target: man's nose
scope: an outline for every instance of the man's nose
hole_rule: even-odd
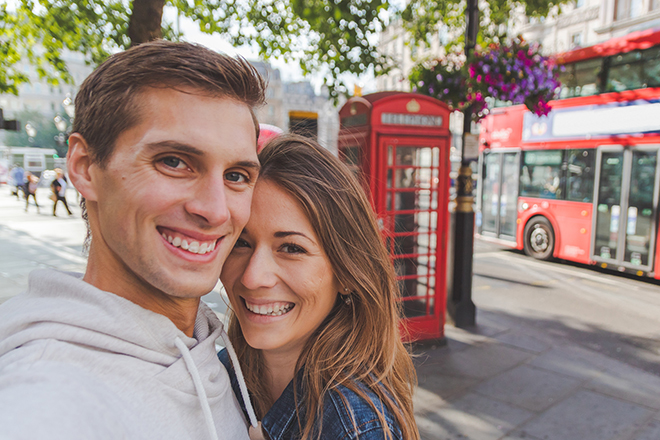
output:
[[[273,258],[272,253],[269,249],[263,248],[256,248],[250,258],[241,277],[241,282],[247,289],[254,290],[261,288],[269,288],[274,287],[277,281],[277,266]]]
[[[212,226],[218,226],[226,222],[231,216],[227,201],[227,190],[224,179],[224,172],[209,176],[205,179],[196,182],[197,187],[193,197],[186,203],[186,208],[187,212],[198,218],[202,218],[207,223]]]

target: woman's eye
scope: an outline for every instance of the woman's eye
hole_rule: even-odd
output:
[[[242,173],[238,172],[230,172],[226,174],[227,181],[228,180],[232,182],[242,183],[247,182],[249,181],[249,177]]]
[[[308,252],[303,248],[302,247],[295,244],[286,244],[282,246],[281,250],[286,253],[293,254],[304,254]]]
[[[174,168],[181,168],[186,166],[185,161],[184,163],[181,159],[171,156],[173,157],[166,157],[161,160],[163,164],[169,167]]]
[[[234,246],[234,248],[246,248],[250,247],[246,240],[239,238],[236,242]]]

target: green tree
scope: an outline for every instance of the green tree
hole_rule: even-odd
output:
[[[5,52],[0,48],[0,87],[0,91],[16,92],[16,86],[27,79],[13,70],[21,55],[37,66],[40,76],[54,83],[71,80],[62,57],[63,48],[86,54],[90,63],[98,64],[111,53],[155,38],[176,39],[180,38],[172,24],[162,20],[163,8],[167,5],[175,7],[182,16],[191,18],[198,23],[202,31],[210,34],[217,33],[227,36],[234,45],[251,45],[265,58],[273,57],[298,59],[304,73],[325,72],[324,79],[333,95],[346,91],[346,86],[339,75],[347,72],[359,75],[384,64],[376,49],[377,35],[383,24],[382,14],[388,7],[387,0],[337,0],[330,3],[318,0],[134,0],[130,3],[125,0],[16,0],[15,10],[10,11],[4,6],[0,10],[0,44],[6,44]],[[16,52],[10,48],[22,47],[23,52]]]
[[[66,49],[86,54],[90,63],[95,65],[103,61],[109,54],[155,38],[179,39],[173,24],[163,20],[164,6],[175,7],[181,15],[195,21],[204,33],[225,35],[235,46],[250,45],[264,58],[297,59],[303,72],[321,74],[333,97],[348,92],[342,74],[360,75],[373,70],[377,75],[386,71],[391,63],[377,52],[377,35],[390,17],[401,17],[414,42],[429,41],[440,25],[445,24],[455,31],[449,34],[458,36],[448,46],[460,44],[463,38],[465,0],[411,0],[401,12],[389,4],[389,0],[335,0],[331,2],[315,0],[104,0],[16,0],[11,11],[4,2],[0,6],[0,92],[17,93],[17,86],[29,79],[15,66],[23,58],[35,66],[40,76],[53,84],[72,81],[61,53]],[[529,17],[544,17],[555,7],[574,0],[494,0],[482,3],[480,40],[486,41],[495,38],[517,8],[522,8]]]
[[[442,25],[448,27],[451,38],[444,47],[449,51],[463,51],[465,33],[467,1],[463,0],[411,0],[400,14],[404,27],[410,34],[412,44],[424,43],[430,45],[433,37]],[[545,18],[554,12],[559,13],[563,5],[574,3],[574,0],[490,0],[486,1],[479,1],[480,16],[478,44],[487,44],[493,42],[504,42],[504,37],[515,37],[508,34],[509,26],[516,15],[524,13],[527,18]]]

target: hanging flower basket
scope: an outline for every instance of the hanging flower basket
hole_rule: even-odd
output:
[[[473,118],[478,121],[488,113],[486,98],[513,104],[525,104],[529,110],[538,115],[546,115],[550,110],[549,101],[554,99],[556,91],[560,84],[557,77],[557,67],[553,59],[541,55],[539,44],[530,44],[518,36],[507,45],[493,44],[486,49],[477,50],[467,62],[457,54],[451,54],[430,63],[416,65],[410,77],[414,91],[432,96],[447,103],[455,110],[463,111],[472,105]]]

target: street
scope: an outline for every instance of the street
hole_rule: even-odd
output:
[[[477,440],[549,439],[564,440],[658,440],[660,432],[660,284],[651,280],[637,279],[578,265],[536,261],[520,253],[478,239],[475,243],[473,299],[477,307],[477,328],[467,331],[446,325],[446,345],[418,344],[414,349],[419,381],[415,396],[415,407],[422,438],[426,440],[466,439]],[[68,271],[83,271],[86,263],[82,253],[85,231],[73,188],[67,196],[75,216],[68,218],[60,207],[59,217],[53,217],[47,188],[38,193],[41,214],[32,204],[26,214],[23,201],[10,196],[10,188],[3,184],[0,189],[0,303],[26,289],[28,272],[39,267],[50,267]],[[227,308],[217,286],[215,291],[203,298],[222,316]]]

